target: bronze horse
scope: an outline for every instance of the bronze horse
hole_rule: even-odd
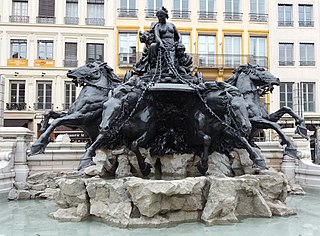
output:
[[[216,147],[209,149],[212,143],[211,140],[230,138],[239,143],[248,150],[255,164],[261,168],[265,168],[265,164],[254,150],[244,138],[251,133],[251,126],[248,116],[247,105],[243,99],[238,89],[232,86],[221,86],[214,89],[210,87],[206,88],[201,94],[203,101],[196,95],[196,91],[187,85],[180,84],[180,86],[188,87],[192,94],[185,92],[177,95],[178,91],[164,91],[156,92],[151,88],[132,114],[123,116],[123,109],[122,102],[128,102],[127,95],[117,96],[118,92],[105,103],[100,126],[100,133],[93,144],[88,148],[81,160],[79,169],[93,164],[92,158],[95,154],[95,150],[100,147],[115,148],[121,145],[126,144],[136,155],[139,165],[142,174],[146,176],[150,173],[151,164],[145,162],[145,158],[139,151],[140,147],[148,148],[152,146],[154,149],[162,149],[163,153],[167,153],[169,149],[168,145],[178,152],[182,150],[192,150],[201,156],[201,160],[197,165],[199,172],[205,174],[208,168],[208,153],[218,149]],[[179,145],[173,145],[177,142],[177,138],[187,141],[179,143],[186,146],[179,149]],[[183,130],[181,134],[185,137],[177,137],[178,129]],[[238,135],[233,134],[227,129],[237,130]],[[142,90],[138,90],[136,95],[141,96]],[[208,107],[215,115],[208,113]],[[229,93],[227,90],[231,90],[230,87],[233,87],[233,92]],[[121,91],[121,85],[116,90]],[[225,121],[226,116],[231,119]],[[160,147],[153,147],[158,144]]]
[[[250,139],[251,144],[254,145],[251,140],[258,129],[263,129],[270,128],[276,131],[281,139],[281,144],[286,145],[284,155],[288,155],[294,158],[299,158],[300,153],[296,149],[292,140],[282,131],[280,125],[276,122],[285,114],[289,114],[294,119],[297,126],[296,133],[300,134],[302,137],[307,138],[307,130],[305,126],[303,118],[297,115],[291,108],[286,106],[282,107],[276,112],[269,114],[263,103],[261,105],[260,97],[268,92],[272,92],[274,85],[279,86],[281,81],[263,68],[256,65],[249,65],[241,65],[233,71],[234,75],[225,81],[237,87],[241,92],[245,100],[249,106],[249,116],[253,129]]]
[[[67,77],[72,78],[72,81],[78,86],[83,87],[75,102],[70,107],[68,113],[60,113],[49,110],[44,113],[44,118],[42,126],[40,130],[41,134],[39,138],[31,147],[29,155],[33,155],[43,153],[50,140],[50,133],[53,132],[56,127],[63,125],[73,128],[80,128],[90,139],[92,143],[100,132],[98,128],[101,121],[101,116],[103,108],[103,104],[108,98],[108,93],[118,85],[120,81],[109,66],[105,63],[93,62],[72,70],[67,73]],[[49,124],[49,118],[54,118],[53,122]]]

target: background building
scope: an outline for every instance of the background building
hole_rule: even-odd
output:
[[[70,68],[81,66],[88,62],[96,60],[106,61],[121,78],[138,59],[144,46],[139,40],[139,31],[150,30],[150,24],[157,21],[155,13],[161,6],[165,6],[169,13],[169,21],[175,24],[182,36],[182,41],[188,52],[192,54],[196,70],[202,72],[204,78],[222,80],[231,76],[233,69],[238,65],[249,62],[258,64],[265,67],[280,78],[283,83],[266,101],[272,112],[284,105],[291,106],[306,117],[310,124],[318,121],[320,105],[316,103],[318,82],[315,75],[319,73],[317,46],[319,39],[319,2],[315,0],[289,1],[266,0],[62,0],[1,0],[0,5],[0,54],[0,73],[5,81],[5,89],[4,126],[25,126],[37,133],[44,110],[50,108],[56,111],[66,111],[79,92],[65,75]]]

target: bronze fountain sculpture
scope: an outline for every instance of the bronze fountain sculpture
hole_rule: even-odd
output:
[[[127,71],[122,84],[106,63],[94,62],[70,71],[66,74],[78,85],[83,86],[81,93],[67,114],[60,114],[49,111],[45,113],[45,118],[41,129],[42,133],[39,139],[32,145],[30,154],[42,153],[49,142],[51,132],[58,126],[63,124],[67,126],[79,127],[90,137],[91,142],[80,162],[79,170],[93,164],[92,158],[98,148],[114,149],[120,146],[125,145],[136,154],[141,172],[145,176],[149,175],[151,166],[145,162],[145,158],[139,150],[140,147],[149,148],[151,155],[162,155],[172,153],[195,153],[201,158],[197,165],[199,172],[205,176],[208,166],[208,155],[214,151],[228,154],[235,147],[247,149],[255,168],[267,169],[264,159],[256,151],[252,139],[257,129],[272,128],[279,134],[283,144],[287,145],[284,154],[299,159],[299,153],[294,147],[292,142],[281,130],[277,122],[283,114],[288,113],[296,120],[298,133],[306,138],[306,130],[303,119],[297,115],[290,109],[285,107],[274,113],[270,114],[262,107],[259,100],[261,95],[273,90],[273,85],[279,85],[279,79],[259,66],[243,65],[235,69],[232,77],[224,82],[203,82],[202,75],[198,72],[193,74],[192,58],[188,55],[180,41],[180,36],[174,24],[167,22],[168,14],[167,9],[163,8],[157,12],[158,22],[151,25],[151,30],[140,34],[140,41],[146,45],[141,58],[134,67],[134,71]],[[51,124],[48,123],[50,116],[55,119]]]

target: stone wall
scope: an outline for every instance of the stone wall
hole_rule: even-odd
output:
[[[4,76],[0,75],[0,127],[3,127],[4,125],[4,88],[5,90],[4,86],[5,80]]]
[[[29,173],[29,169],[27,163],[27,155],[26,151],[30,142],[32,141],[33,133],[29,130],[25,128],[19,127],[15,128],[9,127],[0,127],[0,194],[4,194],[8,192],[12,187],[14,182],[26,182],[27,177]]]

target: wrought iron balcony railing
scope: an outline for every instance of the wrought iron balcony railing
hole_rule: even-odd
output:
[[[39,110],[52,109],[53,108],[53,104],[51,103],[34,103],[34,108],[35,110]]]
[[[300,61],[300,66],[315,66],[315,61]]]
[[[190,19],[190,15],[191,11],[184,11],[176,10],[172,10],[172,18],[175,19]]]
[[[299,21],[299,27],[314,27],[314,21]]]
[[[12,15],[11,15],[9,18],[10,23],[11,22],[20,23],[28,23],[29,21],[29,16]]]
[[[224,20],[227,21],[242,21],[242,19],[243,13],[233,12],[224,12]]]
[[[78,25],[79,23],[79,18],[77,17],[66,17],[64,18],[65,24],[72,25]]]
[[[201,20],[217,20],[217,12],[202,11],[198,11],[198,19]]]
[[[253,13],[249,13],[249,18],[251,22],[267,22],[268,20],[268,14]]]
[[[18,103],[6,103],[6,109],[9,110],[26,110],[26,103],[22,102]]]
[[[285,61],[279,61],[279,66],[294,66],[295,65],[295,61],[289,60]]]
[[[85,19],[86,25],[90,25],[103,26],[105,25],[105,19],[103,18],[87,18]]]
[[[78,61],[76,60],[66,60],[68,59],[64,60],[64,67],[77,67],[78,65]]]
[[[140,53],[119,53],[119,60],[118,64],[119,66],[130,67],[134,65],[138,60]]]
[[[156,14],[157,10],[153,9],[145,9],[145,17],[148,18],[156,18]]]
[[[268,66],[268,58],[263,56],[246,55],[240,54],[192,54],[194,66],[195,66],[199,68],[234,68],[242,64],[248,63],[253,64],[257,64],[262,67],[267,68]]]
[[[137,17],[138,9],[133,9],[123,8],[119,8],[117,9],[118,13],[118,17],[126,17],[135,18]]]
[[[191,54],[193,61],[193,65],[196,67],[205,69],[206,68],[234,68],[242,64],[250,63],[251,64],[257,64],[262,67],[268,68],[268,57],[264,56],[259,56],[239,54]],[[119,58],[118,65],[121,67],[132,67],[139,59],[142,53],[120,53]]]
[[[55,24],[56,17],[55,19],[55,17],[43,16],[38,16],[37,19],[37,23],[50,24]]]
[[[294,21],[278,21],[278,26],[283,27],[292,27],[294,25],[293,22]]]

